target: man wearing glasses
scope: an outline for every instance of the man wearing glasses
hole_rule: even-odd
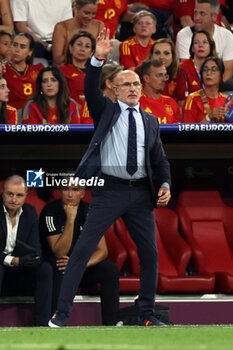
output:
[[[148,60],[143,62],[140,68],[140,74],[143,81],[143,90],[142,95],[140,99],[140,104],[141,108],[147,112],[151,113],[158,118],[160,124],[169,124],[176,123],[180,122],[180,113],[179,106],[175,100],[169,96],[161,95],[161,93],[164,89],[166,82],[169,78],[165,66],[161,60]]]
[[[158,258],[156,241],[154,207],[167,205],[170,198],[170,167],[162,146],[159,131],[159,124],[157,118],[143,111],[140,107],[138,102],[141,95],[141,85],[139,77],[135,72],[129,70],[118,73],[114,88],[118,101],[113,102],[101,93],[100,86],[101,69],[105,59],[112,49],[109,39],[109,30],[104,29],[97,39],[96,51],[88,68],[85,83],[85,94],[89,109],[94,121],[95,132],[87,151],[82,159],[76,172],[76,176],[80,178],[88,178],[99,175],[105,180],[105,186],[92,189],[92,202],[89,208],[88,216],[79,239],[73,250],[65,271],[56,313],[49,323],[50,327],[60,327],[64,326],[71,310],[74,296],[86,265],[97,244],[106,231],[118,218],[122,217],[137,247],[141,266],[139,298],[138,303],[139,307],[138,324],[142,326],[165,326],[155,317],[154,310],[155,295],[157,287]],[[155,187],[152,178],[152,172],[155,172]]]

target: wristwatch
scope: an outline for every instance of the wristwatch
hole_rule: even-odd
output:
[[[208,122],[211,122],[211,120],[208,115],[208,113],[205,117]]]

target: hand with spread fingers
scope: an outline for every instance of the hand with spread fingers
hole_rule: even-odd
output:
[[[113,47],[113,42],[110,42],[110,30],[105,28],[100,32],[100,33],[96,40],[96,47],[95,54],[94,54],[96,58],[102,60],[100,59],[105,60],[108,54],[112,51]]]

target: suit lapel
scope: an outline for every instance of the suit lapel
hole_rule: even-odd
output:
[[[7,237],[7,228],[5,215],[3,207],[3,201],[1,196],[0,199],[0,224],[2,228],[2,230],[5,236]]]
[[[148,144],[149,128],[149,117],[140,107],[140,112],[142,116],[144,126],[145,130],[145,149],[147,152],[148,148]]]
[[[120,107],[118,103],[119,102],[116,102],[115,111],[114,109],[114,114],[111,121],[110,126],[108,130],[110,130],[114,125],[118,119],[120,115],[121,111]]]
[[[18,227],[17,231],[17,235],[16,238],[22,240],[24,235],[24,229],[22,228],[25,228],[26,224],[25,220],[24,211],[23,211],[20,216],[19,219]],[[24,210],[24,207],[21,208]]]

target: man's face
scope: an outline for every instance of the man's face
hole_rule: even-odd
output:
[[[15,184],[9,181],[5,184],[3,191],[2,197],[3,199],[3,203],[8,211],[18,211],[23,205],[25,201],[27,193],[27,190],[24,183],[23,182],[21,183]]]
[[[167,72],[165,66],[157,67],[151,66],[150,69],[150,74],[146,75],[143,76],[145,87],[147,86],[152,89],[159,93],[163,91],[167,80],[168,78]]]
[[[84,191],[79,188],[78,186],[72,185],[70,186],[65,186],[61,188],[61,194],[62,204],[65,205],[78,206],[80,201],[83,197],[84,195]]]
[[[114,90],[117,97],[121,102],[125,103],[131,107],[137,105],[141,95],[141,83],[139,77],[135,72],[128,70],[118,73],[115,82]]]
[[[215,14],[211,14],[211,7],[209,3],[198,3],[196,2],[194,10],[194,25],[196,30],[204,30],[209,31],[212,27],[215,22],[217,15]]]

